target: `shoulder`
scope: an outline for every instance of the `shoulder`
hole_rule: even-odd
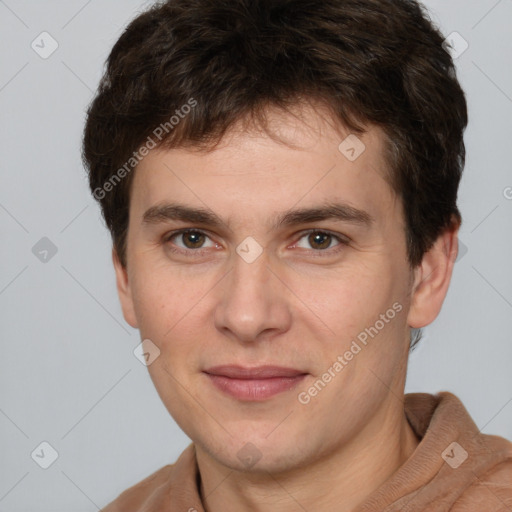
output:
[[[169,464],[158,469],[143,480],[124,491],[117,498],[104,508],[100,512],[129,512],[171,510],[173,504],[180,503],[185,495],[192,501],[197,502],[197,497],[195,491],[197,469],[194,444],[190,443],[187,448],[183,451],[174,464]]]
[[[104,508],[101,509],[101,512],[133,512],[137,511],[149,500],[154,499],[159,489],[163,488],[169,480],[173,470],[174,465],[166,465],[153,473],[138,483],[127,489],[123,492],[112,502]]]
[[[461,496],[452,512],[462,512],[468,510],[485,510],[489,512],[504,512],[512,510],[512,442],[502,437],[482,434],[480,437],[487,456],[495,458],[495,464],[485,470],[479,471],[477,465],[473,470],[473,478],[471,484]]]
[[[512,456],[507,460],[503,461],[486,473],[481,475],[475,474],[473,482],[466,490],[455,504],[452,512],[464,512],[470,510],[484,510],[487,512],[504,512],[512,510]]]

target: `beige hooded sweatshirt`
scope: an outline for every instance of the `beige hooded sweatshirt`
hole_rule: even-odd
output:
[[[405,414],[414,431],[421,441],[409,459],[362,503],[353,512],[512,512],[512,443],[501,437],[481,434],[459,399],[451,393],[442,392],[435,395],[422,393],[406,394],[404,400]],[[165,466],[123,493],[102,511],[104,512],[205,512],[199,493],[199,477],[194,444],[190,443],[174,464]]]

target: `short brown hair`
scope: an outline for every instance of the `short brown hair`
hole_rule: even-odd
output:
[[[256,118],[263,124],[265,107],[273,106],[286,109],[302,98],[320,99],[344,126],[357,133],[363,132],[366,124],[375,124],[385,132],[389,150],[390,184],[402,200],[406,225],[407,255],[411,266],[416,266],[443,229],[462,219],[456,204],[458,187],[465,159],[463,133],[467,123],[467,108],[464,94],[457,80],[452,58],[443,45],[443,37],[419,2],[408,0],[171,0],[154,5],[130,23],[112,49],[97,94],[88,109],[83,139],[83,160],[88,172],[90,188],[99,203],[121,263],[126,267],[126,240],[129,217],[130,188],[137,161],[133,153],[150,138],[160,146],[210,148],[220,141],[227,130],[240,120]],[[155,138],[155,128],[165,127]]]

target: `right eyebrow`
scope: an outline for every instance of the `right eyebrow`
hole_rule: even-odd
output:
[[[222,219],[210,210],[201,208],[194,208],[183,205],[171,203],[163,203],[151,207],[143,214],[142,221],[143,224],[157,224],[172,220],[176,220],[194,223],[204,224],[216,227],[226,226]]]

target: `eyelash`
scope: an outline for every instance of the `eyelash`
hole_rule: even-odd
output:
[[[342,237],[328,230],[315,229],[311,229],[299,233],[299,236],[297,242],[307,235],[314,233],[318,233],[328,235],[340,243],[332,248],[319,250],[311,249],[311,252],[315,253],[315,257],[323,257],[323,253],[326,255],[331,255],[339,252],[349,245],[350,240],[346,237]],[[208,234],[200,229],[190,228],[185,228],[171,232],[164,236],[164,243],[170,242],[170,240],[176,236],[192,232],[202,234],[209,238],[210,238]],[[176,246],[169,245],[169,250],[174,253],[185,254],[193,254],[200,257],[204,251],[210,248],[202,249],[203,248],[185,250],[180,248],[176,248]]]

